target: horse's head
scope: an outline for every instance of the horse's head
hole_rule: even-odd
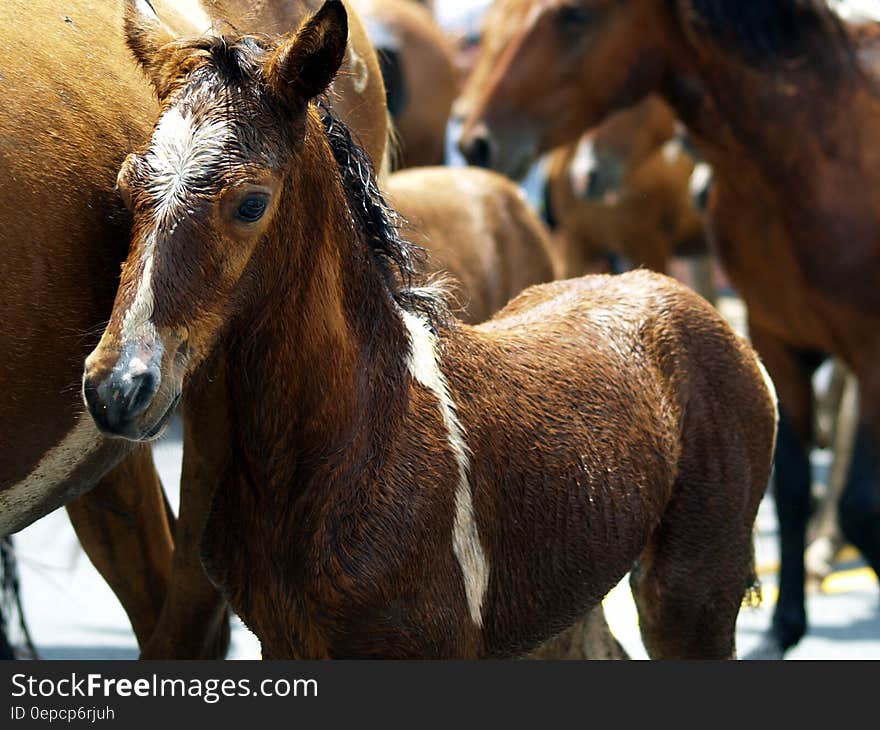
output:
[[[328,0],[294,35],[273,46],[259,38],[207,36],[187,40],[174,38],[144,0],[126,0],[125,22],[128,44],[158,93],[161,111],[148,143],[124,160],[117,186],[133,217],[132,239],[110,320],[98,346],[85,361],[83,396],[99,428],[107,434],[138,440],[152,438],[160,432],[181,393],[183,380],[209,352],[231,312],[232,302],[256,297],[255,288],[244,286],[252,255],[277,227],[302,225],[281,201],[306,136],[309,101],[324,91],[340,66],[346,47],[348,18],[340,0]]]
[[[486,78],[475,81],[483,85],[479,92],[469,89],[468,113],[460,140],[461,150],[470,163],[492,167],[515,177],[522,176],[538,154],[573,140],[614,110],[635,102],[658,84],[663,75],[672,4],[666,0],[539,0],[519,15],[517,28]],[[507,4],[516,0],[498,0]]]

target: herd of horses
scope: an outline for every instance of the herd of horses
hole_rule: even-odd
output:
[[[603,618],[600,599],[629,572],[647,652],[657,658],[733,658],[737,613],[755,580],[752,527],[774,463],[782,552],[780,591],[769,648],[781,654],[804,634],[804,547],[809,512],[814,370],[829,354],[844,360],[859,381],[859,427],[839,519],[845,535],[880,571],[879,411],[872,367],[876,292],[867,277],[877,262],[873,206],[880,100],[872,72],[874,25],[845,25],[821,0],[780,0],[756,8],[731,0],[496,0],[485,24],[482,57],[454,108],[463,123],[461,150],[484,170],[440,168],[442,134],[459,90],[452,51],[425,9],[401,0],[123,0],[100,4],[71,0],[60,15],[52,0],[14,1],[0,7],[0,86],[7,102],[0,117],[3,314],[0,419],[0,534],[9,535],[64,504],[85,551],[123,603],[144,658],[218,658],[228,648],[230,608],[258,635],[265,658],[621,656]],[[581,276],[610,254],[663,272],[674,252],[704,250],[706,227],[727,275],[748,306],[751,345],[735,334],[705,298],[651,271]],[[170,511],[148,446],[177,411],[184,425],[180,511]],[[512,182],[541,154],[563,145],[545,196],[557,229],[551,234]],[[693,197],[691,141],[714,172],[707,212]]]

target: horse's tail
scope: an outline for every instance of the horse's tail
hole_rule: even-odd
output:
[[[25,654],[30,657],[37,658],[37,653],[25,620],[22,604],[19,578],[15,553],[11,537],[0,538],[0,659],[15,659],[16,655],[8,638],[13,615],[17,612],[20,629],[23,637]]]

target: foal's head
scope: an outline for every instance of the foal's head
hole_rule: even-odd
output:
[[[305,146],[310,117],[309,102],[324,91],[341,65],[347,42],[347,17],[341,1],[329,0],[291,37],[274,46],[259,38],[206,36],[193,40],[174,39],[144,0],[126,0],[125,23],[128,43],[156,90],[162,108],[148,144],[126,158],[118,177],[118,188],[133,217],[132,241],[109,324],[98,346],[86,361],[83,395],[99,427],[108,434],[139,440],[158,435],[181,394],[183,378],[207,355],[230,311],[230,302],[259,296],[246,287],[251,256],[279,230],[303,224],[291,193],[293,172]]]

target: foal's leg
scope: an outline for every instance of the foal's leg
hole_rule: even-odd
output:
[[[728,502],[725,498],[725,479],[729,478],[728,466],[719,466],[715,469],[707,466],[702,476],[689,472],[676,481],[674,495],[657,529],[631,572],[631,586],[638,611],[641,637],[651,659],[729,659],[735,657],[735,636],[736,620],[742,600],[753,580],[752,522],[763,486],[751,485],[748,490],[739,487],[739,494],[748,491],[756,495],[753,506],[740,500]],[[748,474],[743,470],[740,475],[744,481]]]
[[[142,646],[142,659],[168,658],[195,659],[223,658],[228,650],[230,636],[227,603],[218,590],[209,580],[202,565],[200,551],[201,538],[214,487],[223,469],[228,451],[228,443],[226,434],[225,385],[222,369],[205,366],[205,376],[188,384],[183,406],[184,422],[184,446],[181,485],[180,511],[175,533],[175,548],[170,585],[155,632],[146,646]]]
[[[684,412],[680,456],[670,498],[630,577],[638,611],[643,642],[651,658],[725,659],[734,657],[736,621],[744,595],[756,580],[752,536],[754,521],[770,475],[776,416],[763,390],[758,392],[753,374],[718,371],[710,367],[698,367],[688,374],[690,397]],[[701,365],[698,355],[690,352],[691,361]]]
[[[119,465],[98,482],[95,488],[67,504],[68,514],[81,544],[94,565],[118,597],[130,620],[139,645],[143,647],[153,633],[165,598],[171,571],[173,547],[168,509],[163,490],[154,466],[150,446],[137,446]]]

